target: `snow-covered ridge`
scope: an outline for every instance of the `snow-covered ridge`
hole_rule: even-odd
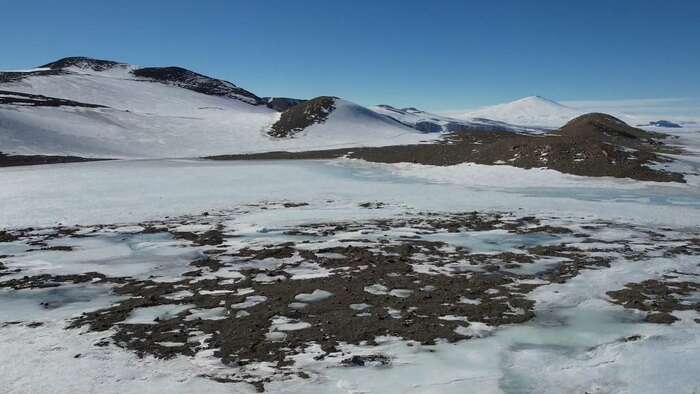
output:
[[[413,107],[403,108],[396,108],[386,104],[382,104],[371,108],[376,112],[391,117],[404,124],[423,132],[457,132],[502,131],[506,130],[516,132],[541,132],[541,130],[533,127],[519,126],[499,121],[476,117],[467,117],[459,118],[436,114],[424,111]]]
[[[263,99],[226,81],[212,78],[178,67],[142,67],[111,61],[82,58],[66,58],[43,66],[39,69],[16,73],[0,73],[0,90],[8,92],[0,106],[0,151],[9,154],[67,155],[74,156],[116,158],[188,157],[283,150],[295,151],[358,146],[373,146],[420,142],[425,135],[390,118],[349,102],[342,101],[337,111],[325,122],[306,127],[293,139],[271,137],[267,133],[280,117],[280,112],[304,101],[295,99]],[[43,97],[29,103],[26,97]],[[70,103],[87,104],[79,107]]]

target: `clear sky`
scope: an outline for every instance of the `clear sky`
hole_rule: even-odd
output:
[[[314,0],[188,1],[78,1],[0,0],[0,69],[12,69],[40,65],[61,57],[82,55],[152,66],[178,65],[231,81],[257,94],[307,98],[326,94],[340,96],[366,105],[382,103],[444,111],[492,104],[530,95],[540,95],[557,100],[615,100],[700,97],[700,0],[545,1],[447,1],[433,0],[411,1],[318,1]]]

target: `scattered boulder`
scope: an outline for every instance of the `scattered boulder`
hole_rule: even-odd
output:
[[[668,313],[652,313],[646,316],[645,321],[649,323],[662,324],[671,324],[680,319]]]

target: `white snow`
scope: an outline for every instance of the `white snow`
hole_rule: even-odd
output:
[[[630,221],[694,225],[700,222],[696,201],[699,192],[696,186],[647,183],[613,179],[578,178],[554,174],[548,181],[539,170],[512,169],[517,176],[507,166],[496,166],[469,172],[473,167],[466,165],[451,173],[449,168],[382,165],[351,161],[216,162],[192,160],[151,160],[87,163],[7,168],[0,169],[0,203],[13,209],[0,209],[0,227],[131,222],[222,209],[269,200],[271,196],[283,195],[289,200],[307,202],[320,209],[290,209],[275,213],[281,221],[289,214],[308,220],[330,218],[350,213],[357,218],[390,214],[403,206],[418,210],[497,210],[582,215]],[[376,210],[358,209],[357,205],[369,197],[389,204],[385,208]],[[473,182],[460,171],[472,176],[484,182]],[[523,185],[531,187],[511,187],[510,182]],[[532,182],[532,176],[541,183]]]
[[[167,320],[171,319],[176,315],[186,310],[193,308],[194,304],[169,304],[165,305],[160,305],[148,307],[142,307],[134,309],[127,319],[121,322],[125,324],[157,324],[157,320]]]
[[[149,357],[140,358],[135,354],[108,347],[99,347],[92,345],[103,337],[105,333],[82,333],[75,330],[65,330],[63,321],[49,323],[34,329],[18,326],[3,327],[0,337],[0,357],[3,361],[0,365],[0,380],[3,392],[15,394],[42,393],[69,394],[83,392],[97,392],[109,394],[153,394],[165,392],[177,393],[204,392],[215,394],[245,393],[250,390],[243,385],[222,384],[200,376],[202,369],[183,357],[167,361]]]
[[[332,293],[321,289],[317,289],[310,293],[301,293],[295,296],[295,300],[305,303],[309,303],[318,302],[326,299],[332,296]]]
[[[264,302],[267,301],[267,297],[263,296],[259,296],[253,295],[255,296],[248,296],[243,302],[231,305],[231,308],[236,309],[244,309],[249,308]]]

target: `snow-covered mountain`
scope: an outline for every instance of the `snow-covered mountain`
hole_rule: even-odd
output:
[[[95,157],[183,157],[278,150],[304,150],[351,146],[371,146],[418,142],[427,138],[424,134],[360,106],[340,100],[327,122],[314,124],[293,138],[279,138],[269,134],[270,129],[281,117],[279,110],[287,110],[304,102],[291,99],[263,99],[229,82],[209,77],[178,67],[141,67],[112,61],[83,58],[66,58],[31,70],[0,73],[0,137],[0,152],[12,154],[44,154]]]
[[[276,137],[289,138],[322,138],[346,144],[351,143],[353,147],[368,146],[367,141],[383,141],[387,144],[393,144],[414,143],[423,140],[433,139],[434,136],[422,135],[421,131],[400,122],[393,118],[340,98],[327,96],[321,96],[299,104],[282,113],[280,119],[272,125],[269,134]]]
[[[391,117],[408,126],[424,132],[467,132],[492,131],[497,130],[502,131],[506,130],[514,132],[538,132],[542,130],[525,126],[518,126],[500,121],[492,120],[480,117],[466,117],[458,118],[430,113],[413,107],[403,108],[396,108],[386,104],[382,104],[371,108],[376,112]]]
[[[586,112],[569,107],[543,97],[537,96],[530,96],[514,101],[506,103],[453,114],[453,116],[460,119],[485,118],[523,126],[557,128],[562,126],[572,119]]]
[[[144,67],[112,61],[70,56],[33,69],[0,73],[0,152],[7,154],[61,155],[110,158],[190,157],[276,151],[297,151],[352,147],[413,144],[440,138],[440,133],[508,131],[522,133],[541,132],[543,127],[559,127],[583,112],[540,97],[530,97],[513,102],[450,116],[439,115],[414,108],[396,108],[386,104],[367,108],[336,97],[324,96],[308,100],[279,97],[261,97],[230,82],[210,77],[179,67]]]

